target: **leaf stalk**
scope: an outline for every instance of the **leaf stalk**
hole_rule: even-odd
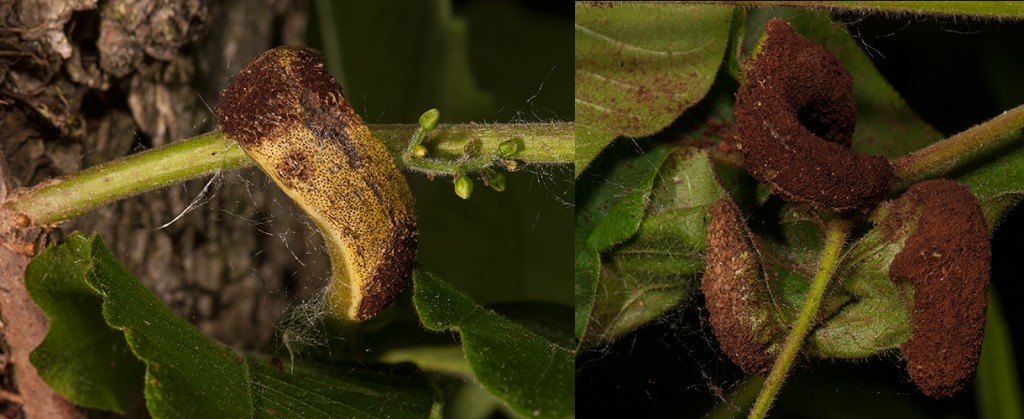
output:
[[[795,320],[789,334],[784,342],[782,350],[775,362],[749,414],[749,418],[760,419],[765,417],[795,360],[815,320],[824,295],[835,272],[850,228],[850,220],[835,218],[828,222],[826,233],[826,240],[819,265],[804,303],[798,316]]]
[[[217,130],[195,137],[121,158],[30,188],[16,191],[1,208],[15,213],[21,227],[54,225],[82,215],[97,207],[146,192],[188,180],[221,172],[249,167],[256,165],[235,142]],[[467,169],[460,157],[467,142],[477,140],[482,144],[481,152],[490,155],[498,153],[501,142],[520,137],[526,145],[514,155],[516,159],[529,164],[570,164],[574,157],[574,125],[569,123],[485,124],[440,124],[426,142],[435,158],[418,160],[416,164],[429,166],[430,175],[455,175]],[[417,124],[369,125],[377,138],[383,142],[402,169],[423,172],[423,168],[406,165],[403,155],[410,140],[420,128]]]
[[[896,181],[891,192],[901,191],[920,181],[943,176],[949,172],[993,151],[1023,138],[1021,130],[1024,125],[1024,104],[1006,111],[1002,114],[953,136],[890,162],[893,168]]]

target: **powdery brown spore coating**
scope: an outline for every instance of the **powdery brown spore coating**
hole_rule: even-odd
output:
[[[773,192],[792,202],[809,203],[817,207],[835,211],[869,208],[878,203],[887,193],[893,177],[892,169],[885,157],[856,154],[847,149],[851,143],[856,117],[851,77],[841,62],[824,48],[795,32],[790,24],[780,19],[772,19],[767,24],[761,50],[746,70],[747,81],[737,92],[735,108],[738,134],[747,170],[758,180],[771,186]]]
[[[911,338],[901,346],[910,377],[923,393],[936,398],[952,396],[973,380],[981,352],[986,316],[988,280],[990,274],[991,252],[984,215],[976,199],[966,187],[949,180],[930,180],[913,185],[901,198],[911,200],[922,206],[916,232],[908,238],[904,248],[894,259],[889,270],[891,280],[909,280],[913,285],[913,308]]]
[[[359,318],[364,320],[372,317],[391,304],[405,288],[407,284],[403,281],[395,281],[394,278],[407,278],[412,274],[410,269],[414,262],[418,245],[418,235],[415,222],[407,222],[397,226],[392,232],[390,239],[392,243],[385,251],[382,260],[394,261],[398,263],[382,263],[377,265],[363,286],[365,290],[372,291],[365,294],[360,302],[358,313]]]
[[[776,322],[769,320],[770,313],[763,311],[765,307],[769,307],[765,288],[758,285],[760,267],[753,247],[747,238],[745,226],[738,208],[730,200],[723,198],[715,202],[709,212],[711,219],[707,231],[707,245],[705,270],[701,285],[712,328],[723,350],[732,361],[751,374],[767,374],[775,357],[769,353],[771,337],[779,332]]]
[[[388,305],[410,281],[418,241],[415,205],[405,179],[385,146],[376,139],[347,102],[337,82],[325,69],[319,52],[308,48],[285,46],[269,50],[247,65],[224,91],[216,110],[222,131],[237,142],[256,163],[297,203],[310,215],[328,242],[335,274],[329,301],[335,313],[358,320],[371,317]]]

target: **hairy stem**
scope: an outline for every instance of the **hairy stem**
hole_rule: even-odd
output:
[[[4,203],[4,208],[27,217],[27,225],[53,225],[81,215],[96,207],[187,180],[223,171],[248,167],[256,165],[235,142],[217,130],[163,147],[131,155],[87,169],[75,174],[46,182],[34,188],[18,191]],[[482,153],[495,154],[500,142],[513,138],[521,138],[525,146],[513,157],[526,163],[547,164],[568,164],[574,160],[573,123],[536,123],[532,124],[455,124],[438,126],[424,142],[431,150],[432,157],[416,164],[429,164],[429,173],[455,175],[460,167],[455,160],[460,156],[466,142],[476,138],[482,142]],[[370,125],[370,129],[386,146],[402,168],[417,171],[424,170],[404,162],[403,155],[407,144],[419,127],[414,124]],[[453,161],[444,161],[449,156]]]
[[[25,215],[33,225],[51,225],[79,216],[94,208],[122,199],[189,179],[221,171],[246,167],[254,164],[234,142],[215,131],[159,148],[131,155],[90,168],[69,176],[45,182],[34,188],[16,192],[4,206],[17,213]]]
[[[515,154],[514,158],[529,163],[552,164],[568,164],[573,162],[575,150],[574,123],[555,123],[505,124],[466,124],[440,125],[426,136],[422,143],[430,149],[430,155],[436,158],[456,159],[462,155],[466,143],[476,138],[482,142],[481,155],[494,154],[501,142],[515,138],[523,139],[524,147]],[[369,125],[372,132],[388,146],[398,162],[406,145],[420,126],[413,124],[407,125]]]
[[[919,181],[942,176],[950,171],[987,154],[993,150],[1024,138],[1021,134],[1021,129],[1024,125],[1024,104],[1005,112],[992,119],[946,139],[897,159],[891,162],[897,180],[894,184],[893,191],[900,191]]]
[[[820,304],[837,267],[840,254],[850,227],[849,221],[837,218],[829,221],[826,233],[826,240],[817,271],[811,283],[809,292],[798,316],[794,322],[791,330],[785,341],[781,352],[775,362],[749,414],[750,418],[764,418],[768,411],[800,350],[807,335],[815,321]]]
[[[851,11],[865,13],[908,13],[952,16],[957,17],[969,16],[1020,19],[1024,18],[1024,11],[1015,4],[1004,2],[963,2],[935,1],[834,1],[830,2],[814,1],[707,1],[706,3],[741,5],[749,7],[801,7],[823,9],[830,11]]]

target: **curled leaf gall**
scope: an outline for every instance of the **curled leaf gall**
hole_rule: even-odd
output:
[[[327,294],[331,312],[342,319],[362,320],[373,316],[390,304],[410,281],[418,238],[415,206],[407,183],[385,146],[375,138],[348,103],[335,79],[326,72],[319,53],[309,48],[285,46],[269,50],[248,64],[223,92],[217,111],[221,131],[238,143],[266,174],[311,217],[325,239],[332,263],[332,281]]]

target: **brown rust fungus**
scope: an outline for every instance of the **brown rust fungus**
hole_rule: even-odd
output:
[[[922,392],[935,398],[952,396],[972,380],[979,360],[986,317],[988,280],[990,272],[991,252],[986,224],[982,210],[976,199],[967,188],[955,182],[943,179],[924,181],[913,186],[899,199],[908,200],[922,207],[916,231],[908,238],[904,247],[896,256],[889,268],[889,277],[894,281],[909,281],[913,286],[913,303],[911,337],[900,348],[906,360],[909,375]]]
[[[780,18],[768,21],[759,49],[746,68],[746,83],[737,91],[735,108],[737,137],[741,143],[745,166],[752,176],[771,187],[772,191],[790,202],[809,203],[818,208],[836,211],[856,209],[865,210],[877,204],[887,193],[893,178],[892,168],[884,157],[858,154],[849,150],[856,118],[851,76],[835,56],[811,40],[796,33],[790,24]]]
[[[253,160],[313,219],[325,239],[332,261],[333,279],[327,294],[331,311],[342,319],[361,320],[371,317],[390,304],[409,281],[416,253],[418,233],[414,203],[407,183],[385,146],[376,139],[347,102],[337,82],[325,70],[319,53],[307,48],[287,46],[269,50],[246,66],[225,90],[217,108],[221,130],[240,145]]]
[[[782,332],[779,321],[771,308],[770,298],[761,277],[761,268],[758,255],[749,239],[749,234],[738,209],[728,198],[721,198],[713,204],[709,212],[711,219],[707,229],[707,245],[705,270],[701,284],[711,325],[722,349],[732,361],[751,374],[766,374],[770,369],[775,357],[776,346],[773,342]]]

